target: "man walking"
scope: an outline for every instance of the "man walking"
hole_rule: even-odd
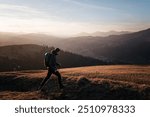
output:
[[[60,66],[60,64],[56,62],[56,56],[59,54],[57,53],[61,50],[58,48],[54,49],[50,52],[52,53],[45,53],[45,64],[48,69],[48,71],[47,75],[41,83],[40,88],[39,86],[39,90],[41,90],[46,82],[51,76],[53,74],[57,76],[58,77],[58,81],[60,89],[61,89],[65,86],[62,85],[61,78],[62,80],[61,75],[57,69],[57,66]]]

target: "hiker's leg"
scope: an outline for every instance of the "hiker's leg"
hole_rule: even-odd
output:
[[[52,74],[51,70],[49,68],[48,71],[47,75],[43,80],[41,84],[39,89],[43,89],[42,88],[47,81],[50,77]]]
[[[57,71],[52,74],[54,74],[58,77],[58,81],[60,88],[63,88],[62,82],[61,79],[62,81],[61,73],[60,75],[59,71]]]

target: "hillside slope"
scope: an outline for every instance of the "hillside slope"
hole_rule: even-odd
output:
[[[85,67],[61,69],[60,70],[60,71],[63,77],[63,83],[65,87],[62,91],[58,87],[57,78],[54,76],[49,80],[41,92],[36,89],[40,86],[39,85],[42,80],[46,75],[46,71],[42,70],[19,71],[17,72],[0,72],[0,99],[60,99],[96,99],[133,99],[150,99],[150,66],[130,66],[124,65],[126,66],[105,66]]]
[[[28,45],[20,45],[2,46],[0,48],[0,71],[5,71],[20,70],[24,70],[41,69],[45,69],[44,62],[44,56],[45,52],[49,52],[54,48],[50,47],[42,46],[30,44],[26,44]],[[66,52],[62,50],[61,52],[60,50],[60,54],[58,57],[58,63],[59,61],[62,65],[62,68],[71,67],[87,66],[105,64],[102,61],[87,57],[84,57],[80,55],[75,54],[68,52]]]

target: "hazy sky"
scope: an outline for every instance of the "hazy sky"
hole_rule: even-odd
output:
[[[0,31],[7,32],[34,32],[47,33],[55,35],[68,35],[75,34],[81,32],[88,32],[103,31],[118,30],[122,30],[135,31],[148,28],[150,27],[150,0],[0,0]]]

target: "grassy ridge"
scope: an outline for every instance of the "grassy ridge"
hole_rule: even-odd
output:
[[[122,66],[117,65],[115,66],[100,66],[86,67],[59,69],[62,74],[63,78],[63,82],[65,86],[64,90],[59,90],[57,80],[58,79],[54,76],[48,81],[43,90],[44,91],[38,91],[37,89],[40,83],[45,76],[47,71],[43,70],[17,71],[19,72],[0,72],[0,99],[150,99],[150,66],[131,66],[126,65]]]

